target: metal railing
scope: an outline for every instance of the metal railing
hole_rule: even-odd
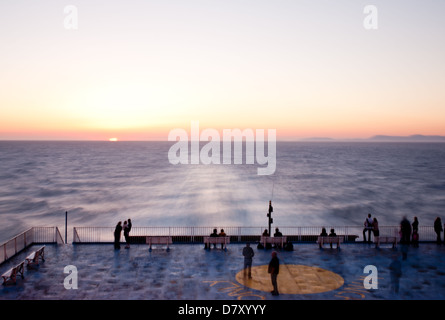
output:
[[[267,228],[263,226],[259,227],[213,227],[133,227],[129,235],[141,243],[145,243],[145,236],[171,236],[174,243],[203,243],[203,238],[211,233],[216,228],[219,234],[222,228],[229,237],[231,242],[244,242],[248,241],[255,242],[259,241],[262,233]],[[58,227],[32,227],[4,243],[0,245],[0,264],[7,260],[34,243],[52,243],[63,244],[64,242]],[[359,226],[300,226],[301,227],[278,226],[279,230],[292,242],[314,242],[324,227],[329,234],[330,229],[334,229],[337,235],[344,236],[345,242],[359,242],[363,240],[363,227]],[[73,243],[109,243],[114,241],[114,227],[73,227]],[[419,242],[431,242],[436,241],[436,234],[433,226],[419,226]],[[393,236],[400,237],[398,226],[382,226],[379,228],[381,236]],[[123,234],[121,232],[121,242],[125,241]]]
[[[52,243],[63,244],[64,242],[59,231],[58,227],[32,227],[11,239],[0,245],[0,264],[4,262],[17,254],[29,246],[35,243]]]
[[[140,238],[139,241],[144,244],[144,236],[171,236],[174,243],[203,243],[203,237],[211,234],[213,229],[217,229],[218,233],[223,229],[226,234],[231,237],[230,241],[235,242],[258,241],[263,232],[267,227],[227,227],[133,227],[129,235],[134,239]],[[336,234],[345,237],[345,242],[363,241],[363,226],[300,226],[302,227],[277,226],[283,235],[287,236],[289,241],[294,242],[313,242],[320,233],[322,228],[325,228],[329,234],[330,230],[334,229]],[[73,227],[73,243],[108,243],[114,241],[114,233],[115,227]],[[436,241],[436,236],[433,226],[421,226],[419,229],[419,237],[421,242],[430,241]],[[399,233],[400,227],[396,226],[379,226],[380,236],[393,236],[400,237]],[[121,236],[121,242],[125,241],[122,231]],[[275,226],[272,231],[272,236],[275,231]]]

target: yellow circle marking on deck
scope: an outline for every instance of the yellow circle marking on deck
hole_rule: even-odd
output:
[[[285,294],[303,294],[320,293],[334,290],[340,287],[344,284],[344,279],[339,275],[333,272],[321,268],[302,265],[290,265],[282,264],[280,267],[277,279],[279,292]],[[244,274],[244,270],[237,273],[236,280],[241,284],[252,289],[269,292],[273,290],[270,275],[268,272],[268,265],[263,265],[259,266],[253,266],[251,270],[252,278],[250,279]]]

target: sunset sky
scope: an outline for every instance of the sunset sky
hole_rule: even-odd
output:
[[[27,1],[13,0],[0,2],[0,139],[107,140],[112,137],[121,140],[167,140],[168,132],[175,128],[189,129],[191,121],[199,121],[201,128],[276,129],[278,138],[287,140],[311,137],[364,138],[376,135],[445,135],[445,1],[343,0],[120,0]],[[362,11],[368,3],[378,8],[378,30],[366,30],[362,24],[367,15]],[[78,29],[67,29],[64,9],[68,4],[77,7]]]

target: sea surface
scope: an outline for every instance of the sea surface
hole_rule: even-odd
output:
[[[68,214],[69,226],[115,226],[118,221],[131,218],[135,226],[266,226],[268,202],[272,199],[274,208],[274,226],[362,225],[368,212],[378,218],[380,225],[398,225],[403,216],[418,217],[421,225],[432,225],[437,216],[445,217],[445,143],[311,142],[277,142],[276,172],[272,175],[261,176],[257,174],[258,164],[203,165],[172,165],[167,158],[172,142],[0,141],[0,243],[33,226],[55,226],[64,227],[66,210]]]

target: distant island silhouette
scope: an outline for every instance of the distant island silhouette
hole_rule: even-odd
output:
[[[369,142],[445,142],[445,136],[435,135],[426,135],[414,134],[416,135],[404,136],[377,135],[367,138],[360,138],[342,139],[338,139],[326,137],[316,137],[304,138],[299,141],[316,142],[325,142],[346,141]]]
[[[413,142],[445,142],[445,136],[433,135],[425,135],[415,134],[417,135],[403,136],[397,136],[377,135],[372,137],[367,139],[367,140],[378,141],[383,141],[408,142],[408,141]]]

